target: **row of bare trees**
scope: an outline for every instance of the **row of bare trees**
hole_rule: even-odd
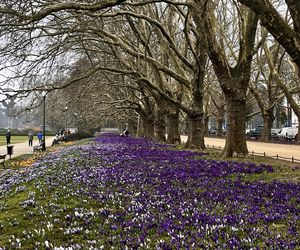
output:
[[[82,127],[129,121],[132,126],[136,126],[139,136],[154,137],[161,141],[172,143],[180,141],[179,126],[182,119],[186,119],[188,126],[188,139],[186,147],[205,149],[204,137],[208,119],[213,115],[217,117],[219,134],[225,119],[227,124],[226,143],[223,155],[228,158],[235,153],[244,155],[248,154],[245,132],[247,118],[255,113],[247,112],[249,99],[257,103],[264,122],[263,140],[269,140],[275,109],[286,98],[299,119],[300,109],[295,98],[300,93],[297,70],[300,65],[300,40],[299,33],[300,7],[296,0],[282,1],[259,0],[251,1],[233,0],[153,1],[58,1],[21,1],[0,4],[1,19],[0,24],[2,44],[0,46],[1,73],[5,76],[0,85],[2,92],[8,87],[21,97],[32,98],[32,102],[38,105],[40,100],[35,93],[46,91],[51,104],[48,108],[53,116],[52,123],[59,115],[59,107],[67,106],[72,108],[73,117]]]

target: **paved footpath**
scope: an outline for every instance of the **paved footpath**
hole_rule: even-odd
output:
[[[274,157],[278,156],[283,157],[289,158],[291,160],[292,157],[297,160],[300,161],[300,145],[280,144],[272,143],[268,143],[251,141],[247,141],[247,145],[250,155],[253,150],[256,153],[263,154],[264,152],[267,156]],[[219,138],[217,138],[205,137],[205,145],[211,147],[214,145],[214,147],[220,147],[223,149],[225,145],[225,139]],[[186,142],[187,138],[187,136],[181,136],[182,142]]]
[[[10,144],[14,146],[13,149],[13,155],[10,157],[13,158],[21,155],[28,154],[33,154],[33,147],[29,147],[28,145],[28,141],[22,143]],[[53,136],[48,136],[50,137],[46,137],[46,148],[52,145],[52,142],[54,138]],[[6,145],[4,146],[0,146],[0,154],[5,154],[7,153],[7,149]],[[39,144],[38,140],[36,139],[34,140],[33,141],[33,146],[35,146]],[[10,159],[9,158],[9,156],[7,156],[6,160]]]

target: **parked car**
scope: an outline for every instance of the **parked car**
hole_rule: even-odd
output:
[[[250,130],[247,134],[246,134],[248,138],[253,139],[259,139],[261,137],[262,129],[263,131],[263,126],[259,126],[255,128]]]
[[[283,127],[278,135],[279,140],[292,140],[297,138],[298,132],[298,128],[296,127]]]
[[[273,140],[277,140],[280,132],[282,130],[278,128],[272,128],[271,131],[271,139]]]
[[[282,140],[286,140],[287,132],[288,127],[285,127],[281,128],[280,132],[278,134],[278,139],[282,141]]]
[[[216,129],[208,129],[208,134],[211,135],[216,135],[217,133]]]
[[[298,127],[290,127],[287,131],[287,136],[286,134],[287,140],[293,140],[297,138],[298,134]]]

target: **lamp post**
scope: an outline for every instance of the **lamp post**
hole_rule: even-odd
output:
[[[76,111],[74,114],[75,120],[74,124],[75,130],[76,131],[77,130],[78,118],[78,114]]]
[[[68,137],[67,122],[67,116],[68,112],[67,114],[68,108],[66,105],[65,110],[66,111],[65,118],[65,127],[64,138],[67,142]]]
[[[287,109],[287,126],[290,127],[292,126],[292,110],[290,105],[288,102]]]
[[[68,108],[66,105],[65,109],[66,113],[65,118],[65,131],[67,131],[67,114]]]
[[[43,93],[43,139],[42,150],[45,151],[46,149],[46,141],[45,128],[46,124],[45,124],[46,108],[46,102],[45,104],[46,98],[46,94],[48,93]]]

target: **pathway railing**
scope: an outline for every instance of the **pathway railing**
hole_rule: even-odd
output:
[[[292,156],[293,157],[284,157],[277,154],[274,156],[267,155],[264,151],[263,153],[259,152],[250,151],[249,154],[255,156],[260,156],[264,157],[271,158],[275,159],[280,160],[290,161],[294,163],[300,163],[300,159],[297,159]],[[220,146],[211,145],[207,144],[206,147],[209,148],[220,150],[223,150],[224,148]]]

